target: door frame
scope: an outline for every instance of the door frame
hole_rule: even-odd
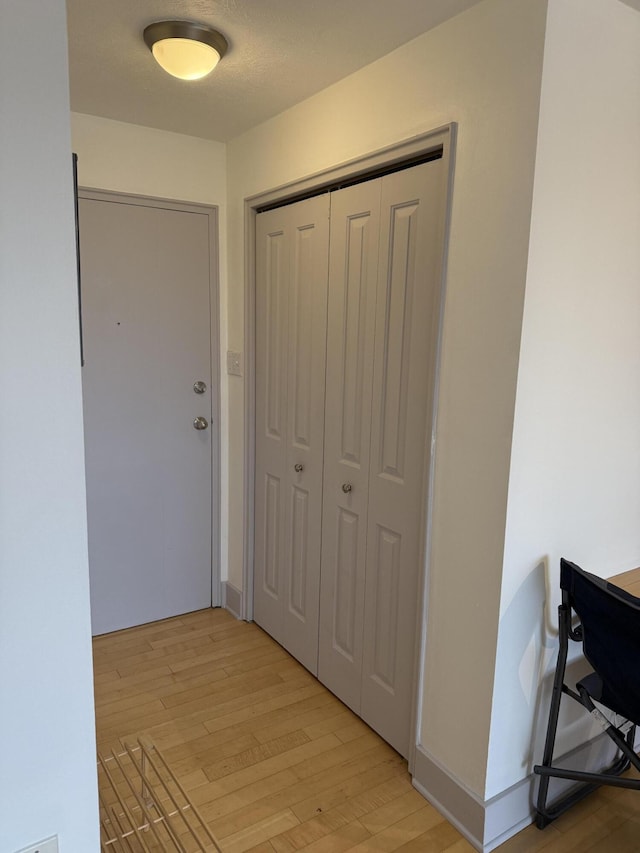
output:
[[[172,199],[106,190],[82,186],[78,190],[78,198],[124,204],[205,215],[208,220],[210,333],[211,397],[211,562],[211,607],[221,606],[221,560],[220,545],[221,541],[220,434],[220,344],[219,247],[218,206],[178,201]]]
[[[244,258],[245,262],[244,307],[245,374],[244,395],[244,486],[243,495],[244,529],[243,582],[237,615],[248,622],[253,620],[255,497],[255,393],[256,275],[256,216],[259,211],[268,207],[295,201],[341,184],[371,178],[418,162],[441,149],[446,175],[445,206],[443,213],[442,254],[438,278],[440,282],[434,319],[434,335],[433,372],[429,380],[430,409],[429,414],[428,474],[424,482],[421,538],[422,568],[420,575],[417,613],[416,647],[413,664],[413,692],[409,768],[412,773],[421,712],[422,681],[420,663],[424,654],[428,608],[428,582],[433,505],[433,485],[436,445],[435,445],[446,271],[450,225],[457,125],[453,122],[427,132],[411,137],[332,167],[244,199]]]

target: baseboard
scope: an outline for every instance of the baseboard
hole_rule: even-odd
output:
[[[484,803],[451,774],[431,755],[418,744],[415,754],[414,774],[412,780],[413,785],[449,822],[454,825],[474,848],[479,851],[483,851],[484,821],[485,823]]]
[[[479,798],[423,748],[418,746],[416,750],[413,786],[455,826],[474,848],[482,853],[488,853],[533,822],[535,813],[535,799],[538,788],[538,778],[532,773],[498,795],[484,801]],[[611,741],[604,733],[557,759],[556,763],[578,769],[590,769],[606,766],[612,760],[614,749]],[[563,794],[576,783],[553,778],[550,789],[552,799]]]
[[[228,581],[225,581],[221,583],[222,589],[222,606],[238,619],[241,619],[242,607],[242,593]]]

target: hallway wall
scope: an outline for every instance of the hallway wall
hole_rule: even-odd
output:
[[[615,0],[551,0],[547,29],[522,342],[515,415],[487,790],[488,798],[526,776],[541,757],[557,642],[559,559],[565,557],[604,577],[640,565],[640,212],[640,13]],[[558,736],[559,755],[597,733],[588,721],[574,722]]]
[[[229,283],[229,347],[240,350],[244,348],[244,222],[243,199],[452,121],[459,124],[444,316],[429,582],[429,600],[419,736],[423,751],[476,796],[484,795],[492,680],[495,656],[513,415],[527,256],[547,0],[487,0],[228,144]],[[236,378],[229,384],[230,452],[229,515],[229,577],[235,586],[242,586],[244,383]],[[468,693],[474,694],[474,714],[468,714]]]
[[[99,849],[83,441],[72,165],[69,123],[65,0],[12,0],[3,3],[0,31],[0,198],[0,606],[0,682],[2,686],[0,741],[0,850],[9,853],[57,834],[62,853],[93,853]]]

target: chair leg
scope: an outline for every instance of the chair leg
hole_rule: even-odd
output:
[[[543,764],[535,767],[534,772],[541,776],[537,805],[536,826],[542,829],[578,802],[599,788],[604,785],[640,790],[640,780],[619,778],[632,764],[640,771],[640,758],[634,753],[635,733],[634,725],[623,738],[614,726],[605,731],[621,752],[607,769],[596,773],[565,769],[551,766],[560,703],[554,692],[546,743]],[[549,806],[547,801],[550,778],[571,780],[581,783]],[[583,706],[588,710],[595,708],[588,695],[582,694]],[[560,698],[564,691],[579,702],[581,697],[566,688],[563,683],[560,692]]]

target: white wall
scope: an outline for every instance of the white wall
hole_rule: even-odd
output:
[[[430,590],[429,623],[421,730],[422,745],[459,780],[480,796],[484,788],[503,549],[510,448],[527,255],[546,7],[546,0],[488,0],[230,143],[228,147],[229,189],[229,345],[243,349],[243,198],[255,194],[449,122],[459,122],[459,130],[444,327]],[[242,587],[242,523],[243,386],[240,379],[229,383],[230,453],[230,580]],[[474,711],[469,713],[469,693],[474,692]]]
[[[3,0],[0,33],[0,457],[0,764],[0,851],[8,853],[58,833],[61,853],[91,853],[99,848],[85,504],[82,418],[65,13],[64,0]]]
[[[226,202],[226,145],[222,143],[130,124],[90,115],[72,113],[72,133],[73,149],[78,155],[79,184],[84,187],[218,206],[220,290],[220,329],[221,396],[224,401],[227,396],[226,352],[227,348],[226,303],[227,247]],[[221,412],[221,493],[223,497],[221,509],[221,577],[227,579],[228,483],[228,430],[227,407],[223,404]]]
[[[557,638],[543,623],[546,573],[550,584],[549,613],[557,626],[559,560],[562,555],[603,576],[640,565],[640,138],[640,13],[614,0],[550,0],[546,42],[530,250],[514,432],[490,754],[486,795],[490,797],[521,779],[541,757]],[[586,733],[584,727],[560,735],[558,751],[565,751]],[[537,688],[545,670],[544,691]]]
[[[78,113],[72,113],[72,138],[74,149],[79,157],[79,181],[82,186],[208,204],[220,204],[222,208],[226,200],[226,145],[222,143]]]

